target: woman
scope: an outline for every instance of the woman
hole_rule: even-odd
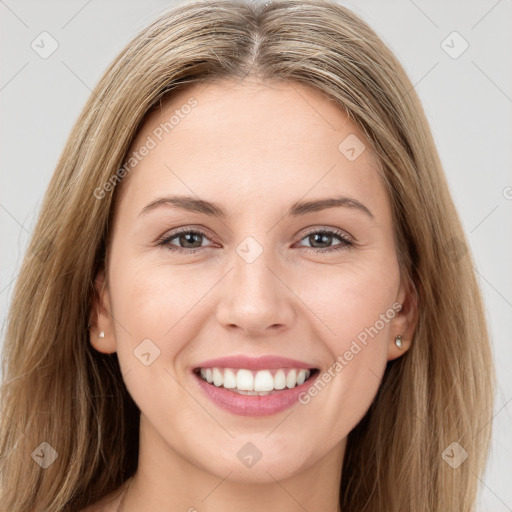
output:
[[[374,32],[347,8],[320,0],[285,0],[254,4],[223,0],[183,4],[158,19],[128,44],[101,79],[75,125],[47,191],[41,214],[15,289],[4,348],[1,438],[2,511],[270,510],[351,511],[472,511],[489,444],[494,378],[484,312],[467,245],[421,105],[400,64]]]

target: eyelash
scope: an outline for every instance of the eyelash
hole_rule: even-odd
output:
[[[303,246],[317,253],[328,253],[348,249],[356,244],[340,230],[320,228],[321,229],[314,229],[309,231],[302,237],[300,241],[313,234],[318,234],[331,236],[332,234],[339,239],[341,243],[332,247],[326,248],[316,248]],[[204,247],[190,248],[184,248],[173,245],[170,242],[182,234],[197,234],[209,239],[208,235],[203,230],[182,228],[175,231],[170,234],[159,239],[157,245],[165,247],[168,250],[172,252],[185,253],[196,253]]]

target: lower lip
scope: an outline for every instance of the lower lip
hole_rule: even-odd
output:
[[[220,407],[234,414],[245,416],[266,416],[278,413],[290,407],[298,402],[298,398],[301,393],[306,391],[316,379],[320,372],[317,372],[302,384],[290,389],[280,390],[270,394],[261,396],[257,395],[245,395],[230,391],[222,387],[218,387],[205,381],[198,375],[194,372],[192,372],[200,387],[213,402]]]

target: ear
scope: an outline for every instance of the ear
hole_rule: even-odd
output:
[[[392,360],[397,358],[404,354],[410,348],[419,317],[418,298],[410,281],[402,279],[401,282],[397,300],[402,306],[392,321],[391,333],[392,337],[389,342],[388,349],[388,360]],[[396,346],[395,339],[397,335],[401,335],[402,347],[400,348]]]
[[[105,279],[106,277],[103,267],[98,273],[95,279],[95,292],[90,311],[90,325],[89,332],[91,345],[100,352],[108,354],[116,352],[117,346],[115,338],[114,325],[113,319],[111,313],[111,307],[108,289]],[[100,337],[100,332],[104,332],[104,337]]]

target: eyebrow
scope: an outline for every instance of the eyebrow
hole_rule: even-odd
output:
[[[166,206],[217,217],[222,219],[229,216],[225,210],[217,204],[190,196],[175,195],[160,198],[151,202],[143,208],[139,214],[139,217],[161,206]],[[372,219],[374,219],[373,215],[367,207],[356,199],[345,196],[338,196],[331,198],[326,198],[309,201],[300,201],[293,204],[289,209],[286,216],[299,216],[314,212],[336,207],[346,207],[355,209],[364,213]]]

